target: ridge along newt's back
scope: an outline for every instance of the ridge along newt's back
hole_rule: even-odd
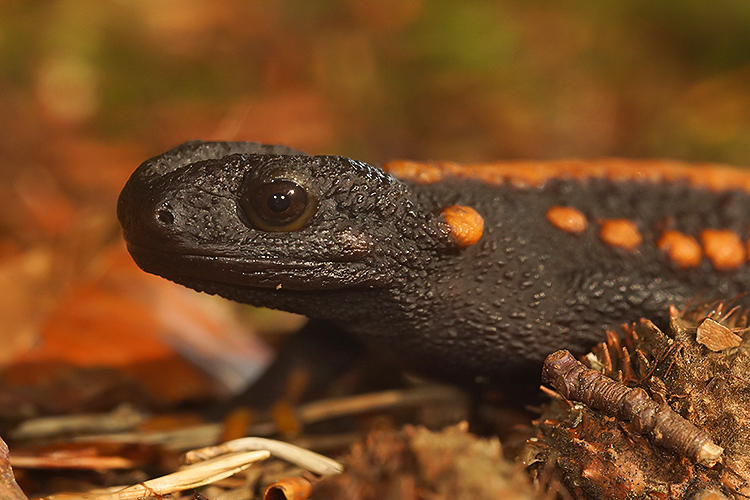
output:
[[[747,245],[750,225],[750,176],[742,171],[713,166],[689,166],[679,163],[614,160],[543,162],[511,162],[465,167],[452,164],[393,162],[384,167],[402,180],[375,167],[340,156],[308,156],[288,148],[247,143],[210,143],[193,141],[147,161],[132,175],[119,198],[118,213],[131,254],[143,269],[195,289],[255,305],[282,309],[335,323],[396,356],[408,368],[455,380],[504,379],[536,374],[546,354],[563,347],[581,354],[603,337],[603,331],[643,317],[665,322],[668,305],[682,306],[695,297],[733,297],[746,292],[750,279]]]

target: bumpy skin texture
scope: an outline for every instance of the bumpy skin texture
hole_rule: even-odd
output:
[[[577,180],[549,179],[543,186],[523,189],[510,183],[494,186],[475,180],[449,180],[423,185],[400,181],[376,168],[347,158],[332,156],[306,156],[287,148],[246,143],[207,143],[189,142],[143,163],[129,180],[120,197],[118,211],[130,252],[141,268],[192,288],[246,303],[291,311],[334,323],[395,356],[408,368],[452,380],[506,380],[537,373],[546,354],[563,347],[579,354],[603,338],[603,331],[643,317],[664,320],[669,304],[681,306],[697,295],[731,297],[745,291],[750,280],[747,263],[729,272],[716,271],[705,257],[699,266],[680,270],[655,244],[661,230],[674,229],[696,236],[705,228],[731,229],[746,239],[750,198],[743,190],[715,192],[679,183],[652,183],[598,179]],[[267,232],[253,228],[242,215],[237,202],[250,180],[281,171],[318,199],[317,210],[305,227],[287,232]],[[625,218],[636,223],[645,239],[636,251],[628,251],[604,244],[593,224],[580,235],[554,228],[544,215],[551,206],[574,206],[592,220]],[[476,244],[460,249],[440,211],[450,205],[470,206],[484,218],[484,233]]]

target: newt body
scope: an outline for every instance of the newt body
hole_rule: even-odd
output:
[[[144,162],[132,176],[119,198],[118,213],[131,254],[142,269],[195,289],[250,304],[281,309],[332,322],[393,355],[408,368],[452,380],[506,380],[537,373],[546,354],[561,348],[581,354],[603,338],[603,331],[643,317],[666,321],[667,305],[682,306],[697,295],[730,297],[742,294],[750,283],[746,246],[750,216],[750,176],[731,170],[717,176],[702,168],[672,169],[655,177],[633,162],[611,161],[540,165],[548,170],[525,170],[503,164],[472,170],[406,163],[392,163],[390,168],[406,179],[400,180],[375,167],[343,157],[306,155],[283,147],[243,143],[206,143],[194,141]]]

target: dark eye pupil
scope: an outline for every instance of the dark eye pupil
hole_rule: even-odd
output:
[[[271,211],[278,213],[287,210],[291,206],[293,193],[275,193],[269,196],[267,203],[268,207]]]
[[[284,226],[296,220],[305,210],[308,201],[306,191],[292,181],[282,180],[260,183],[249,191],[251,210],[267,223],[273,226]]]

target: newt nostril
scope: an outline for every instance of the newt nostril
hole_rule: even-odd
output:
[[[174,214],[170,210],[162,208],[156,211],[156,219],[161,223],[165,225],[171,225],[175,219]]]

